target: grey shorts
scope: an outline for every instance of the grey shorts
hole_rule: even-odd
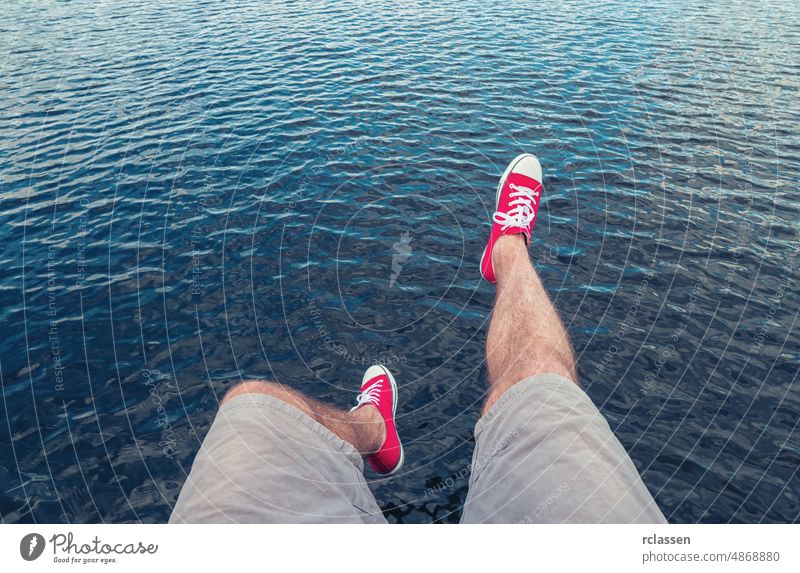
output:
[[[476,446],[472,461],[469,489],[462,517],[462,523],[665,523],[664,518],[625,451],[596,407],[577,385],[558,375],[546,374],[529,377],[507,390],[475,427]],[[242,394],[224,403],[201,447],[170,518],[170,523],[385,523],[385,519],[363,477],[363,461],[354,447],[302,412],[276,398],[261,394]]]

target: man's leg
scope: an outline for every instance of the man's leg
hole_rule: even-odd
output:
[[[343,440],[354,446],[361,456],[367,456],[376,452],[385,439],[385,424],[376,407],[368,405],[354,410],[343,410],[326,405],[280,383],[255,380],[249,380],[241,383],[231,389],[221,401],[221,405],[234,398],[246,394],[262,394],[274,397],[296,408],[324,426]]]
[[[476,445],[471,468],[470,488],[461,520],[468,523],[481,522],[664,522],[664,518],[625,451],[596,407],[578,385],[574,354],[565,329],[529,259],[524,237],[530,237],[541,193],[541,168],[535,157],[525,153],[513,161],[500,180],[491,236],[480,265],[483,276],[498,287],[487,340],[487,361],[489,384],[486,403],[476,429]]]
[[[345,411],[325,405],[279,383],[260,381],[246,381],[232,388],[222,401],[213,425],[205,439],[170,518],[170,522],[381,522],[385,521],[364,480],[361,456],[374,453],[383,443],[386,430],[383,420],[377,409],[369,404],[352,411]]]
[[[551,373],[563,376],[577,383],[574,354],[568,335],[530,260],[523,234],[501,236],[494,247],[493,259],[497,288],[496,297],[487,339],[487,364],[490,387],[483,411],[484,415],[504,392],[521,380],[542,373]]]

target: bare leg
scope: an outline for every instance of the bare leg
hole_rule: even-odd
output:
[[[364,456],[375,453],[384,441],[386,429],[381,415],[374,406],[367,404],[352,412],[331,407],[306,396],[300,392],[287,387],[279,383],[255,380],[249,380],[234,386],[226,395],[222,401],[224,403],[232,398],[243,394],[254,393],[271,395],[293,406],[311,417],[344,440],[350,443]]]
[[[542,373],[555,373],[577,382],[574,353],[567,333],[530,260],[523,236],[517,234],[502,236],[495,245],[492,259],[497,283],[497,294],[487,339],[487,362],[490,386],[483,412],[485,414],[501,395],[513,385],[527,377]]]

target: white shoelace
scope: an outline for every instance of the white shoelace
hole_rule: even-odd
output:
[[[502,226],[503,231],[511,227],[526,227],[530,224],[534,217],[534,207],[538,202],[540,192],[525,186],[519,186],[513,183],[509,186],[512,190],[508,197],[514,198],[509,203],[510,208],[507,213],[498,211],[494,213],[493,220]]]
[[[356,399],[357,403],[356,406],[351,409],[352,412],[363,404],[370,403],[378,408],[380,402],[381,384],[381,380],[378,380],[359,393]]]

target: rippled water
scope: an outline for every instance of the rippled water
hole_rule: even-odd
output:
[[[0,436],[0,515],[5,522],[165,521],[224,391],[243,376],[271,376],[337,405],[349,405],[366,363],[379,359],[393,367],[402,390],[399,425],[408,447],[404,472],[370,485],[390,522],[456,521],[465,497],[473,428],[486,385],[483,345],[493,292],[478,272],[498,174],[522,150],[538,154],[544,167],[546,196],[536,228],[532,255],[574,338],[582,381],[622,441],[671,522],[796,521],[800,514],[798,270],[800,239],[797,200],[800,166],[800,8],[793,2],[502,3],[240,2],[7,2],[0,19],[0,159],[2,375],[3,397]]]

